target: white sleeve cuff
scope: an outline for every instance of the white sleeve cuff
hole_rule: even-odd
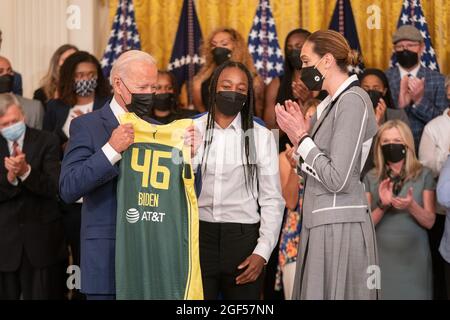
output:
[[[316,146],[313,140],[309,137],[306,137],[299,146],[297,150],[297,153],[301,156],[303,160],[305,160],[312,149],[316,147]]]
[[[265,265],[267,265],[268,262],[272,253],[265,243],[258,242],[257,246],[256,247],[253,252],[253,254],[256,254],[262,257],[265,261]]]
[[[115,165],[116,163],[122,159],[121,154],[114,150],[114,148],[108,143],[106,143],[102,148],[102,150],[108,159],[111,164],[111,165]]]
[[[15,179],[14,180],[11,184],[11,182],[9,183],[13,186],[18,186],[18,182],[17,178]]]

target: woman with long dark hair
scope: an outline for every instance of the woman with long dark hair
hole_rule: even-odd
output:
[[[100,108],[107,102],[111,95],[110,87],[102,72],[101,65],[95,57],[87,52],[83,51],[79,51],[67,58],[61,67],[58,88],[59,98],[48,101],[47,110],[44,119],[43,129],[49,131],[56,133],[60,139],[61,145],[64,146],[69,137],[69,130],[70,123],[75,117]]]
[[[200,164],[196,171],[201,176],[202,188],[198,199],[200,218],[200,256],[205,299],[217,299],[220,295],[226,299],[260,299],[263,269],[278,240],[284,205],[284,201],[281,195],[278,167],[277,151],[274,138],[270,131],[253,119],[254,102],[253,77],[246,67],[241,63],[228,61],[219,66],[214,72],[211,79],[209,104],[211,107],[208,113],[195,120],[195,124],[205,139],[194,160]]]

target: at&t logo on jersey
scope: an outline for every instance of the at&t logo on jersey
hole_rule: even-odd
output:
[[[129,223],[134,223],[138,222],[140,218],[140,214],[138,210],[133,208],[132,208],[128,210],[127,210],[126,214],[126,218]]]

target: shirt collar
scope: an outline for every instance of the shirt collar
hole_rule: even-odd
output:
[[[113,97],[110,103],[110,107],[114,115],[119,123],[120,123],[120,116],[126,113],[126,112],[119,104],[115,98],[116,97]]]
[[[398,67],[400,72],[400,78],[403,79],[403,77],[409,74],[410,74],[416,78],[417,78],[417,75],[420,68],[420,62],[415,68],[408,72],[408,71],[403,68],[399,65]]]
[[[446,118],[448,120],[450,120],[450,117],[448,113],[449,113],[450,109],[450,108],[446,108],[443,114]]]
[[[320,119],[322,113],[328,105],[338,97],[349,85],[355,81],[359,81],[357,75],[352,75],[346,80],[341,84],[336,92],[332,98],[329,94],[317,107],[317,120]]]
[[[240,130],[243,127],[241,126],[242,122],[241,113],[239,112],[238,114],[230,124],[227,128],[223,128],[226,129],[232,129],[236,131]],[[216,128],[218,128],[222,129],[216,122],[215,124]]]
[[[355,81],[358,81],[358,77],[355,74],[351,76],[340,85],[337,90],[333,96],[331,100],[334,101],[348,86]]]

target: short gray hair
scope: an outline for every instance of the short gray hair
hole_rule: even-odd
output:
[[[18,100],[13,94],[9,93],[3,93],[1,94],[0,95],[0,117],[4,116],[4,115],[8,109],[10,107],[14,105],[18,107],[23,114],[23,110]]]
[[[119,74],[123,74],[125,70],[131,62],[136,61],[145,61],[152,65],[156,65],[156,60],[149,54],[143,51],[137,50],[131,50],[127,51],[120,55],[113,65],[110,75],[110,80],[111,86],[113,83],[113,77]]]

